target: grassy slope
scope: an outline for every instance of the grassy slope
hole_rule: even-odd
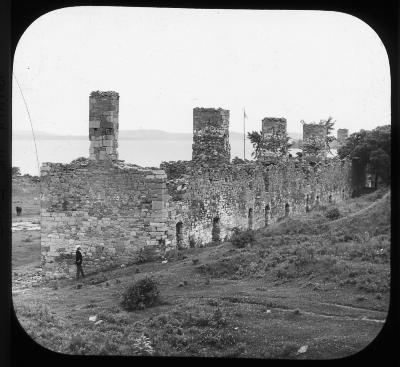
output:
[[[183,260],[170,260],[167,264],[147,263],[88,277],[82,283],[82,288],[77,289],[76,282],[62,281],[26,288],[20,285],[14,287],[13,299],[18,318],[28,333],[41,344],[53,350],[69,353],[102,354],[133,354],[132,344],[143,332],[150,339],[156,354],[162,355],[294,358],[338,358],[357,352],[370,343],[379,332],[386,316],[389,295],[390,197],[380,198],[383,193],[376,193],[339,205],[340,212],[346,214],[359,213],[342,220],[332,221],[326,220],[324,207],[312,212],[307,216],[292,218],[256,232],[256,242],[253,247],[238,249],[226,242],[218,246],[185,250]],[[121,294],[128,285],[146,275],[153,276],[158,282],[163,302],[158,306],[140,311],[126,312],[120,306]],[[98,326],[88,320],[93,314],[103,321]],[[305,345],[309,346],[305,353],[297,354],[298,349]]]

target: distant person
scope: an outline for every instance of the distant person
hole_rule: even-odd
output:
[[[76,278],[79,279],[79,275],[81,274],[83,279],[84,276],[84,273],[82,267],[82,259],[83,261],[82,255],[80,250],[80,246],[76,246],[76,263],[77,269]]]
[[[17,216],[20,216],[22,211],[22,207],[17,206],[16,209]]]

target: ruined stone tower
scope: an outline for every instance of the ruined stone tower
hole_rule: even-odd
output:
[[[209,108],[193,108],[193,133],[192,156],[192,161],[196,163],[230,163],[229,123],[229,110]]]
[[[326,142],[326,138],[327,134],[326,128],[324,125],[316,124],[310,123],[312,124],[307,124],[303,123],[303,154],[305,155],[317,157],[325,157],[327,152]]]
[[[283,150],[285,155],[287,151],[287,148],[285,139],[287,130],[287,121],[285,118],[265,117],[262,121],[262,134],[263,138],[267,141],[274,141],[277,143],[276,148],[278,150]],[[265,154],[271,154],[272,152],[266,150]],[[280,140],[282,144],[278,144]]]
[[[118,130],[119,98],[119,94],[113,91],[99,92],[101,91],[95,91],[90,94],[89,101],[89,137],[90,141],[89,158],[95,160],[118,160]]]
[[[348,129],[338,129],[337,132],[337,137],[338,149],[345,144],[345,141],[348,137]]]

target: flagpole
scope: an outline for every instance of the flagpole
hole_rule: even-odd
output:
[[[244,161],[245,159],[245,115],[246,117],[245,111],[245,107],[244,110],[243,119],[244,125],[243,123],[244,128],[243,135],[244,149],[243,154],[244,152]]]

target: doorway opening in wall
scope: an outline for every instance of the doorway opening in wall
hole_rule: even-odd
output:
[[[183,224],[181,221],[176,224],[176,233],[177,247],[180,248],[183,244]]]
[[[269,222],[270,214],[270,207],[268,203],[265,208],[265,226],[268,226]]]
[[[248,212],[248,229],[253,229],[253,210],[251,207]]]
[[[288,217],[289,215],[290,210],[290,206],[287,202],[285,205],[285,217]]]
[[[213,217],[212,235],[212,242],[219,242],[221,241],[220,234],[220,219],[219,217],[215,217],[214,219]]]

